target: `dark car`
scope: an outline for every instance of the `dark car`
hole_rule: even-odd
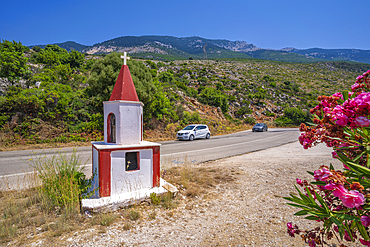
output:
[[[257,131],[261,132],[268,131],[268,128],[266,124],[264,123],[257,123],[257,125],[256,123],[252,129],[252,132],[256,132]]]

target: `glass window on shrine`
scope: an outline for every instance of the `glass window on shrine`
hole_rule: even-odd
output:
[[[140,156],[139,152],[126,152],[125,155],[125,169],[126,171],[130,171],[139,170],[140,168]]]
[[[112,113],[111,112],[108,116],[108,142],[112,143],[116,143],[116,122],[115,115]]]

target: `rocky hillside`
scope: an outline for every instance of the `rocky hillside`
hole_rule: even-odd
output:
[[[72,49],[89,54],[104,54],[114,52],[127,52],[131,55],[140,58],[166,60],[188,59],[191,58],[195,59],[226,58],[252,58],[278,61],[297,62],[336,61],[353,61],[366,63],[370,63],[370,50],[348,49],[324,49],[316,48],[300,50],[293,48],[284,48],[280,50],[268,49],[263,49],[245,41],[233,41],[218,39],[207,39],[195,36],[191,37],[184,37],[180,38],[171,36],[123,36],[89,46],[82,45],[71,41],[55,44],[69,51]],[[38,45],[43,48],[46,45]]]
[[[225,118],[221,110],[221,103],[216,107],[218,103],[206,99],[206,91],[212,89],[211,93],[223,95],[227,100],[227,107],[222,110],[230,117],[249,122],[263,121],[271,122],[278,117],[283,115],[283,110],[290,107],[308,110],[317,104],[317,96],[322,95],[329,95],[349,88],[354,82],[356,77],[370,67],[364,64],[356,64],[341,62],[327,62],[308,64],[296,64],[265,61],[199,61],[176,61],[165,63],[159,61],[155,62],[158,68],[157,73],[158,78],[171,98],[184,106],[186,110],[191,112],[196,111],[205,116],[213,116],[219,119]],[[169,77],[173,79],[164,79]]]
[[[370,58],[370,50],[347,49],[330,49],[310,48],[312,49],[308,49],[300,50],[296,49],[292,50],[293,53],[300,54],[309,57],[330,60],[355,61],[360,62],[366,63],[370,63],[369,56]]]

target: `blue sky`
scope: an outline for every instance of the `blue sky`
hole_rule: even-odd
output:
[[[370,17],[368,13],[370,6],[370,0],[313,0],[309,1],[297,0],[286,0],[282,1],[268,0],[196,0],[179,1],[175,0],[130,0],[113,1],[107,0],[73,0],[55,1],[51,0],[17,1],[2,0],[0,13],[0,39],[20,41],[25,45],[31,45],[55,43],[71,41],[86,45],[91,45],[121,36],[166,35],[181,37],[197,36],[212,39],[221,39],[246,41],[262,48],[280,49],[286,47],[293,47],[302,49],[315,47],[326,48],[350,48],[370,50]]]

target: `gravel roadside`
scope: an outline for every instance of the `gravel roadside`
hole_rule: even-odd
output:
[[[219,185],[213,188],[212,196],[202,196],[195,198],[183,198],[177,208],[170,211],[157,210],[155,219],[149,220],[144,214],[142,222],[129,230],[125,230],[122,225],[115,223],[107,228],[102,232],[95,228],[72,233],[68,236],[61,237],[58,245],[75,246],[308,246],[299,237],[293,238],[286,233],[286,222],[292,222],[302,229],[312,229],[316,223],[293,215],[298,209],[285,205],[286,201],[282,197],[287,196],[293,191],[296,178],[307,179],[311,177],[306,171],[313,171],[321,165],[333,164],[335,168],[341,169],[341,163],[331,158],[331,149],[321,145],[305,151],[297,141],[286,145],[257,152],[205,163],[197,165],[207,167],[220,167],[229,169],[235,180],[232,182]],[[34,246],[39,245],[35,241]],[[332,244],[333,247],[340,245]]]

